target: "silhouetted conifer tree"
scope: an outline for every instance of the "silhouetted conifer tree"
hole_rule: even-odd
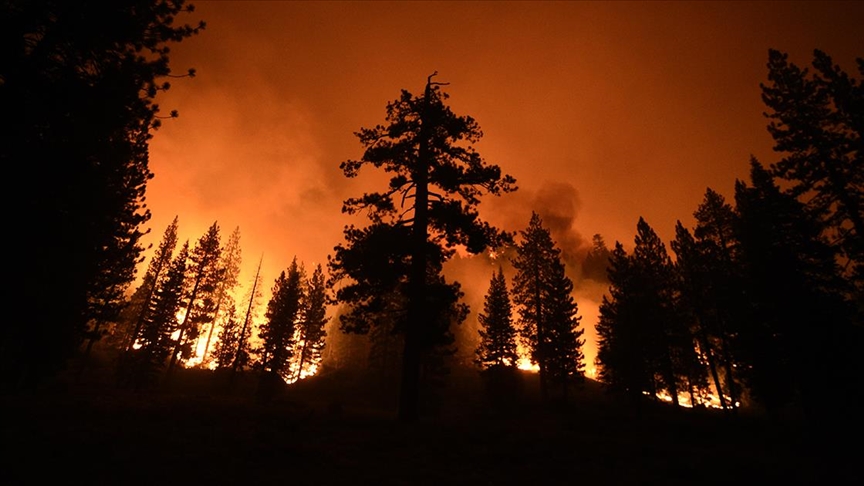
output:
[[[737,333],[736,328],[742,322],[745,297],[742,291],[743,285],[737,253],[738,242],[733,230],[737,217],[732,207],[719,194],[709,188],[702,202],[694,214],[696,220],[695,237],[678,222],[676,229],[676,238],[671,245],[677,256],[676,268],[680,279],[682,313],[686,313],[692,322],[694,335],[697,339],[700,353],[705,360],[722,408],[734,407],[740,399],[740,392],[735,371],[736,365],[733,348],[733,340]]]
[[[601,374],[613,390],[625,391],[635,398],[638,394],[646,392],[655,397],[660,392],[666,392],[676,406],[679,402],[679,392],[703,386],[704,374],[700,377],[694,341],[678,303],[676,275],[664,244],[644,219],[638,221],[633,255],[627,256],[620,244],[616,245],[609,274],[610,278],[612,300],[605,299],[600,309],[598,361],[601,365]]]
[[[729,410],[728,396],[725,385],[720,378],[718,359],[718,344],[709,333],[706,321],[710,319],[706,311],[702,293],[708,289],[702,285],[711,284],[710,275],[705,274],[703,257],[698,251],[695,241],[689,231],[679,221],[676,225],[676,239],[670,243],[677,256],[675,267],[677,272],[680,296],[678,303],[682,317],[690,326],[692,335],[696,338],[698,354],[706,363],[720,402],[721,408],[725,410]],[[691,385],[691,403],[697,403],[693,396],[693,388]]]
[[[320,364],[326,336],[325,328],[328,318],[326,314],[327,307],[327,287],[322,267],[318,265],[306,285],[306,292],[303,303],[302,317],[298,325],[298,356],[295,380],[300,378],[304,369],[317,368]]]
[[[240,359],[245,364],[248,360],[248,346],[241,346],[242,341],[248,343],[248,340],[251,335],[251,329],[247,326],[244,330],[242,316],[238,316],[236,305],[230,305],[225,314],[226,318],[220,329],[217,340],[214,346],[212,359],[215,361],[217,369],[226,369],[232,366],[238,353],[238,346],[240,349]]]
[[[768,171],[753,159],[751,166],[751,187],[740,181],[736,183],[736,203],[740,218],[736,229],[741,245],[741,259],[746,278],[745,290],[751,303],[747,325],[741,328],[738,342],[742,364],[742,373],[754,397],[771,410],[792,403],[801,405],[810,419],[824,418],[848,407],[861,392],[854,383],[860,378],[860,360],[853,357],[859,350],[851,320],[851,304],[843,298],[848,292],[832,249],[822,236],[820,223],[792,196],[781,191]],[[826,392],[831,394],[830,404],[826,402]]]
[[[565,274],[564,263],[559,261],[553,262],[552,271],[548,276],[549,294],[547,306],[549,316],[546,335],[548,340],[547,370],[549,374],[549,381],[562,389],[564,402],[567,400],[569,385],[573,383],[582,384],[584,377],[584,356],[582,352],[584,341],[581,337],[584,331],[580,326],[581,318],[578,314],[578,306],[572,296],[573,288],[573,283]]]
[[[148,310],[143,321],[137,341],[138,349],[131,350],[132,379],[136,387],[151,383],[162,369],[170,355],[174,345],[171,335],[179,329],[178,314],[187,289],[186,271],[189,253],[187,240],[171,263],[167,271],[157,284]]]
[[[609,266],[609,261],[611,254],[601,234],[595,234],[592,239],[592,247],[583,261],[582,268],[582,273],[583,277],[600,282],[607,282],[607,270]]]
[[[766,115],[771,121],[767,128],[775,142],[775,151],[784,154],[784,158],[772,166],[773,174],[792,183],[790,194],[800,198],[819,219],[829,240],[848,265],[847,273],[857,281],[860,299],[864,300],[864,155],[864,88],[860,79],[851,77],[832,61],[831,57],[819,50],[814,50],[813,71],[803,69],[788,61],[788,55],[772,49],[769,53],[768,70],[769,84],[761,84],[763,101],[770,110]],[[864,60],[858,58],[858,72],[864,76]]]
[[[399,412],[401,419],[412,420],[418,416],[419,387],[424,350],[423,335],[438,327],[433,321],[434,313],[429,311],[430,270],[449,257],[455,245],[464,245],[470,252],[478,252],[505,236],[479,219],[476,207],[483,192],[497,194],[510,191],[514,180],[502,174],[497,166],[487,165],[471,145],[483,134],[474,118],[456,116],[444,102],[448,96],[440,91],[441,83],[431,81],[434,74],[428,77],[423,95],[416,97],[404,89],[399,99],[387,105],[387,125],[361,130],[356,134],[366,149],[362,159],[343,162],[341,167],[346,176],[354,177],[365,164],[393,173],[387,190],[346,201],[342,211],[352,213],[367,211],[373,225],[386,225],[407,230],[406,238],[399,240],[410,265],[406,277],[407,315],[401,330],[404,334],[403,368]],[[338,279],[346,273],[340,269],[344,263],[338,257],[331,262],[331,272]],[[346,239],[352,242],[351,228],[346,228]]]
[[[284,270],[276,280],[272,292],[272,297],[267,306],[266,319],[259,332],[262,342],[259,354],[260,363],[263,373],[289,380],[290,361],[294,354],[296,330],[298,324],[302,318],[303,304],[305,297],[305,271],[295,257],[287,271],[287,275]]]
[[[38,309],[22,325],[2,326],[0,333],[0,380],[13,386],[27,385],[61,368],[80,346],[88,330],[99,332],[94,326],[114,319],[125,298],[126,287],[133,281],[140,254],[141,225],[150,218],[144,203],[145,186],[152,175],[148,167],[148,150],[151,130],[159,124],[159,107],[153,102],[158,92],[169,88],[164,78],[170,76],[168,43],[179,42],[203,29],[174,22],[192,7],[182,1],[160,2],[58,2],[10,0],[0,3],[0,30],[3,34],[3,53],[0,68],[0,112],[19,115],[17,121],[0,131],[0,162],[5,167],[15,167],[17,185],[28,189],[16,192],[12,200],[9,225],[19,232],[11,250],[25,265],[15,266],[12,300],[27,309]],[[45,295],[50,296],[51,304],[45,306]]]
[[[643,391],[656,392],[653,369],[650,365],[647,349],[644,345],[646,330],[640,319],[641,309],[638,297],[640,284],[633,268],[634,263],[620,242],[616,243],[611,255],[608,276],[610,284],[609,296],[603,295],[596,331],[598,336],[598,352],[596,360],[599,378],[611,392],[626,395],[633,401],[640,401],[643,396]]]
[[[678,308],[676,298],[677,283],[672,263],[660,238],[641,217],[637,227],[633,257],[638,278],[642,286],[642,319],[648,331],[646,343],[648,347],[650,361],[656,377],[658,390],[665,390],[670,396],[674,404],[678,406],[678,395],[687,379],[693,377],[692,369],[695,352],[693,340],[685,321]]]
[[[560,258],[560,250],[555,246],[548,229],[544,228],[540,216],[533,212],[527,229],[521,232],[521,238],[513,264],[517,271],[514,281],[514,301],[519,307],[521,334],[531,352],[531,360],[539,366],[541,393],[544,399],[548,399],[549,382],[563,386],[566,399],[567,382],[574,376],[581,377],[581,371],[584,365],[581,349],[583,342],[580,338],[582,331],[579,327],[578,307],[572,297],[573,284],[564,272],[564,266]]]
[[[219,265],[221,250],[218,223],[214,222],[196,244],[190,255],[189,273],[190,289],[186,302],[185,311],[180,326],[180,332],[177,338],[169,368],[174,367],[179,361],[191,358],[195,352],[193,345],[196,341],[200,332],[200,326],[204,323],[210,322],[215,318],[216,302],[216,293],[221,276],[221,269]]]
[[[240,243],[240,230],[237,226],[230,236],[225,246],[221,249],[215,296],[215,308],[213,312],[214,318],[210,324],[202,354],[202,365],[206,365],[208,361],[208,353],[214,329],[221,318],[224,323],[228,318],[226,310],[234,306],[234,301],[233,293],[239,281],[239,276],[242,259]]]
[[[497,366],[516,366],[518,359],[516,341],[517,332],[512,317],[512,306],[503,270],[500,266],[498,272],[493,274],[488,291],[485,297],[483,313],[478,314],[478,321],[481,327],[479,331],[481,341],[476,353],[476,361],[481,367],[486,368]]]
[[[166,227],[163,237],[150,262],[141,284],[129,300],[127,306],[131,312],[127,314],[129,319],[123,323],[125,329],[119,329],[118,341],[126,352],[134,345],[149,310],[159,282],[164,272],[168,271],[178,239],[178,229],[179,219],[176,215],[172,222]]]
[[[258,267],[246,300],[248,301],[245,313],[243,317],[238,336],[238,340],[235,347],[234,358],[231,363],[232,371],[232,379],[238,370],[244,369],[250,362],[251,346],[249,340],[249,336],[251,336],[257,310],[262,294],[260,290],[262,283],[262,278],[260,273],[263,260],[263,254],[259,260]]]

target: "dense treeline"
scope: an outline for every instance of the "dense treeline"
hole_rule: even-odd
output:
[[[770,84],[762,86],[770,131],[783,158],[767,168],[753,158],[749,181],[735,181],[733,206],[711,188],[695,212],[696,226],[692,233],[679,222],[671,245],[677,257],[673,263],[654,231],[640,218],[632,254],[617,242],[609,263],[610,296],[604,300],[598,325],[600,377],[611,389],[638,399],[664,393],[677,403],[679,393],[685,393],[697,404],[713,389],[722,408],[732,411],[745,401],[775,411],[793,405],[812,419],[845,414],[859,401],[862,366],[856,355],[862,344],[862,244],[861,209],[864,193],[861,141],[864,100],[860,81],[850,78],[823,53],[815,51],[812,74],[788,62],[786,55],[771,50],[768,63]],[[864,65],[859,58],[859,72],[864,73]]]
[[[178,77],[169,66],[169,45],[193,36],[205,26],[179,23],[193,9],[182,0],[145,2],[68,2],[4,0],[0,5],[0,111],[16,120],[0,132],[0,160],[4,167],[14,167],[21,189],[7,195],[11,226],[19,233],[10,251],[16,255],[11,299],[27,316],[0,329],[0,381],[5,388],[32,387],[65,367],[84,341],[96,339],[121,310],[140,259],[142,226],[151,217],[144,202],[147,181],[153,176],[148,167],[148,142],[162,119],[155,97],[170,86],[166,79],[194,75],[194,70]]]
[[[155,97],[171,87],[166,78],[193,77],[194,68],[179,76],[169,67],[169,46],[197,34],[205,27],[203,21],[194,26],[177,22],[195,10],[183,0],[70,4],[8,0],[0,6],[3,46],[0,73],[0,105],[5,113],[18,113],[22,116],[0,136],[0,161],[17,168],[20,179],[38,189],[19,192],[14,201],[13,225],[22,231],[14,249],[22,263],[14,274],[13,299],[23,309],[33,309],[27,320],[3,326],[0,336],[0,384],[4,390],[36,387],[77,362],[79,375],[84,372],[94,345],[115,358],[119,382],[139,388],[155,382],[176,367],[191,365],[239,370],[264,365],[266,351],[254,347],[256,314],[261,298],[259,275],[250,294],[241,302],[235,301],[241,261],[238,227],[223,246],[216,222],[195,244],[178,242],[178,218],[167,227],[138,288],[129,294],[144,249],[140,242],[151,215],[144,202],[147,183],[153,176],[148,167],[149,141],[164,119],[178,116],[174,111],[163,117]],[[326,320],[323,271],[318,267],[308,283],[311,304],[304,302],[308,319],[291,335],[287,345],[299,348],[294,379],[320,363]]]
[[[176,216],[164,233],[139,287],[131,295],[119,319],[106,329],[104,341],[109,352],[117,355],[119,379],[138,388],[157,383],[179,366],[229,370],[233,372],[255,370],[294,382],[321,365],[324,342],[327,305],[325,276],[320,265],[316,267],[312,276],[307,278],[303,265],[296,260],[276,280],[263,322],[258,315],[262,297],[260,269],[251,283],[249,294],[238,302],[235,297],[241,266],[240,229],[236,227],[225,244],[221,243],[218,223],[214,222],[191,250],[187,240],[175,255],[179,222]]]
[[[362,159],[345,161],[340,166],[347,178],[356,177],[362,168],[372,166],[392,174],[385,190],[346,200],[342,211],[350,214],[365,211],[372,223],[362,230],[351,226],[345,228],[346,245],[338,245],[330,261],[331,285],[343,284],[336,292],[336,299],[350,305],[350,310],[340,317],[342,329],[349,332],[365,332],[381,324],[388,325],[402,340],[399,416],[404,420],[415,420],[419,414],[421,384],[440,372],[442,355],[453,354],[451,324],[461,323],[468,314],[467,306],[459,301],[462,296],[459,282],[448,282],[442,272],[443,265],[461,247],[474,254],[511,240],[512,236],[480,220],[477,207],[483,194],[499,195],[515,190],[515,179],[485,161],[473,147],[483,134],[473,117],[456,115],[445,102],[449,96],[440,89],[445,83],[433,81],[434,73],[428,77],[423,94],[418,97],[404,89],[399,98],[387,105],[387,125],[361,129],[356,135],[365,149]]]
[[[15,195],[13,252],[22,268],[14,274],[13,302],[30,314],[0,330],[0,382],[4,390],[35,386],[78,358],[82,370],[95,346],[112,351],[120,384],[138,389],[156,384],[184,367],[259,373],[263,393],[271,393],[270,383],[298,381],[324,365],[328,305],[339,304],[339,329],[345,333],[368,334],[368,366],[399,377],[399,417],[417,419],[423,390],[443,379],[455,346],[454,328],[470,316],[460,284],[445,277],[444,266],[460,249],[476,255],[491,249],[508,249],[514,273],[509,285],[502,268],[493,274],[481,313],[476,363],[489,376],[507,376],[523,357],[538,368],[540,395],[547,401],[553,393],[566,400],[571,387],[584,382],[583,329],[573,288],[556,243],[536,212],[519,234],[496,229],[479,218],[480,198],[516,191],[515,180],[484,160],[472,147],[483,135],[476,120],[452,113],[441,84],[429,76],[422,95],[405,91],[386,107],[386,123],[356,133],[365,151],[359,159],[342,162],[341,169],[349,179],[370,166],[391,176],[384,189],[345,201],[343,212],[368,214],[368,227],[348,226],[325,267],[307,271],[296,258],[274,281],[269,301],[264,306],[260,265],[246,295],[239,299],[241,256],[239,227],[224,242],[216,221],[195,241],[180,242],[177,217],[166,229],[136,290],[129,292],[142,261],[144,227],[151,215],[143,202],[149,178],[148,142],[163,117],[154,99],[177,77],[169,67],[168,46],[197,34],[204,27],[174,23],[194,9],[182,1],[61,4],[9,0],[2,2],[3,61],[0,65],[0,105],[5,113],[27,114],[1,134],[0,160],[38,190]],[[752,159],[749,178],[734,182],[734,201],[709,188],[696,211],[693,229],[678,223],[669,249],[645,219],[639,219],[631,252],[620,241],[610,250],[598,234],[579,272],[583,278],[609,283],[597,326],[599,378],[610,392],[637,403],[663,396],[673,403],[705,404],[714,398],[724,411],[755,404],[773,412],[796,407],[813,419],[829,414],[828,406],[849,408],[860,400],[861,363],[854,355],[864,342],[864,168],[861,138],[864,116],[861,80],[847,74],[823,52],[815,51],[811,69],[791,64],[785,54],[771,50],[762,95],[779,160],[767,166]],[[864,61],[858,59],[857,71],[864,76]]]

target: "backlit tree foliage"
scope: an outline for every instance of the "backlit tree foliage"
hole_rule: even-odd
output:
[[[131,296],[123,314],[124,318],[118,325],[116,340],[119,346],[127,351],[135,344],[143,323],[147,319],[151,304],[162,276],[169,270],[173,255],[178,239],[177,231],[178,231],[179,218],[175,216],[174,220],[165,230],[163,237],[150,262],[141,284]]]
[[[679,303],[682,311],[690,321],[700,354],[706,362],[715,390],[719,390],[718,399],[722,408],[735,407],[741,398],[733,346],[740,326],[743,322],[743,308],[745,301],[739,255],[739,246],[735,231],[737,216],[734,208],[717,192],[707,189],[704,199],[694,214],[696,221],[695,236],[679,222],[676,226],[676,239],[670,244],[677,256],[676,269],[678,274],[681,296]]]
[[[299,379],[303,371],[320,365],[326,336],[325,326],[328,321],[326,313],[328,300],[326,282],[322,267],[317,265],[312,276],[307,283],[303,302],[302,317],[298,324],[297,335],[298,343],[296,373],[294,379]]]
[[[122,371],[129,374],[129,379],[137,387],[155,382],[157,376],[164,368],[175,345],[172,335],[181,327],[177,315],[187,291],[186,273],[189,254],[188,240],[182,247],[157,285],[142,323],[135,345],[137,349],[132,349],[123,356],[125,367]]]
[[[667,394],[677,406],[680,391],[703,386],[704,376],[698,369],[699,363],[690,329],[678,303],[676,273],[662,241],[644,219],[639,219],[633,254],[628,256],[619,242],[613,252],[609,274],[611,299],[604,296],[597,327],[598,337],[598,361],[601,377],[613,391],[622,392],[636,400],[645,392],[653,397],[662,392]]]
[[[303,305],[305,297],[305,271],[295,258],[287,269],[287,274],[284,270],[276,280],[272,292],[272,297],[267,306],[266,319],[259,332],[262,344],[259,354],[260,364],[264,373],[271,375],[289,379],[290,361],[294,356],[296,330],[303,317]]]
[[[240,228],[236,227],[229,237],[227,242],[220,251],[220,259],[217,274],[219,280],[216,285],[214,317],[209,323],[204,347],[202,351],[202,364],[206,364],[209,360],[208,354],[214,331],[219,323],[225,323],[229,317],[227,310],[231,308],[234,304],[233,292],[239,282],[240,267],[242,262],[242,253],[240,245]]]
[[[769,53],[767,84],[762,84],[762,98],[769,111],[765,114],[770,120],[768,130],[775,142],[774,149],[784,157],[770,168],[774,175],[792,183],[790,194],[798,197],[823,225],[823,231],[846,265],[845,273],[856,278],[860,292],[864,292],[864,138],[864,89],[860,80],[850,76],[834,63],[829,55],[819,50],[813,52],[812,71],[789,62],[788,55],[772,49]],[[864,76],[864,59],[859,58],[857,69]]]
[[[479,331],[481,341],[476,353],[476,360],[479,365],[485,368],[496,366],[515,366],[518,359],[516,341],[517,334],[512,317],[512,307],[506,280],[503,274],[503,269],[499,268],[498,272],[493,274],[488,291],[485,297],[483,313],[478,314],[478,320],[481,327]]]
[[[247,326],[244,328],[243,318],[237,313],[236,306],[232,305],[227,310],[225,320],[220,328],[217,341],[214,346],[212,358],[215,362],[217,368],[222,369],[231,368],[237,355],[238,347],[241,347],[241,342],[247,342],[251,334],[251,328]],[[244,363],[248,362],[248,348],[244,346],[241,350],[241,359]]]
[[[531,361],[539,366],[541,393],[544,399],[548,398],[550,383],[562,387],[566,399],[567,384],[575,377],[581,378],[584,365],[581,349],[583,342],[580,338],[583,332],[579,327],[578,307],[572,296],[573,284],[564,272],[565,268],[560,256],[560,252],[551,237],[549,230],[543,227],[542,221],[537,213],[533,213],[528,226],[522,233],[513,264],[517,271],[514,281],[514,301],[519,307],[520,333],[531,353]]]
[[[159,107],[155,102],[156,95],[169,87],[165,79],[174,76],[169,65],[169,44],[179,42],[197,33],[203,24],[195,27],[175,22],[193,7],[181,0],[128,2],[62,2],[5,0],[0,5],[0,29],[3,49],[0,64],[0,112],[17,119],[0,132],[0,162],[5,167],[15,167],[17,191],[9,223],[19,234],[11,251],[26,265],[10,277],[17,283],[11,299],[25,309],[41,309],[26,320],[0,330],[0,376],[7,385],[24,386],[62,368],[87,336],[95,337],[103,323],[115,319],[126,298],[125,289],[133,281],[141,250],[142,225],[151,217],[144,203],[145,188],[152,175],[148,166],[148,151],[152,130],[159,125]]]
[[[831,247],[823,237],[819,221],[793,196],[782,191],[765,168],[753,159],[749,185],[741,181],[736,182],[735,199],[740,218],[735,230],[741,246],[741,265],[746,278],[744,288],[750,303],[746,325],[740,331],[738,346],[742,375],[755,398],[766,407],[776,410],[788,404],[800,405],[811,419],[840,412],[855,403],[852,397],[859,395],[860,361],[855,357],[859,350],[860,332],[856,333],[851,302],[847,299],[849,282],[844,279]],[[830,405],[823,399],[829,391],[834,397]]]
[[[330,267],[336,281],[346,278],[359,282],[366,280],[360,265],[353,267],[349,261],[354,243],[369,249],[366,239],[380,233],[405,235],[389,246],[398,259],[409,266],[398,268],[404,273],[388,281],[403,286],[406,299],[405,318],[400,330],[404,335],[403,365],[399,414],[405,421],[417,418],[423,356],[429,348],[431,330],[439,328],[439,313],[433,311],[436,304],[434,286],[439,286],[436,268],[452,255],[455,246],[463,246],[471,252],[478,252],[502,239],[503,234],[480,220],[476,208],[483,193],[499,194],[513,189],[514,178],[502,175],[498,166],[486,164],[472,146],[482,135],[478,123],[469,116],[456,116],[445,103],[447,95],[440,90],[441,83],[431,81],[434,74],[428,77],[424,93],[418,97],[403,89],[400,98],[387,105],[385,125],[362,129],[356,133],[365,149],[362,159],[343,162],[341,168],[347,177],[355,177],[363,166],[373,166],[392,174],[387,189],[347,200],[342,211],[349,213],[366,212],[373,225],[370,234],[351,228],[345,229],[349,247],[339,247]],[[337,298],[342,302],[364,306],[370,302],[363,290],[350,285],[337,290]],[[379,271],[366,267],[372,273]]]
[[[202,324],[214,321],[216,312],[216,295],[222,275],[222,270],[219,265],[221,256],[220,236],[218,223],[214,222],[207,231],[198,241],[189,256],[188,276],[190,289],[187,297],[183,315],[171,360],[170,367],[174,367],[179,362],[187,360],[195,354],[194,344],[199,336]]]

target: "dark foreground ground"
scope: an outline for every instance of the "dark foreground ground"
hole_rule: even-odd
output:
[[[181,485],[239,484],[336,485],[679,484],[854,484],[857,465],[840,472],[822,440],[809,439],[796,417],[768,419],[746,413],[730,418],[712,411],[676,410],[654,404],[635,411],[608,399],[590,382],[565,405],[540,405],[533,376],[525,376],[524,396],[492,407],[475,373],[456,374],[434,399],[428,399],[422,420],[406,425],[395,420],[393,392],[359,377],[335,374],[307,380],[266,401],[254,399],[254,381],[248,377],[228,391],[225,378],[208,372],[185,371],[170,387],[137,393],[92,385],[56,386],[34,393],[0,396],[3,452],[0,461],[0,485],[36,484]]]

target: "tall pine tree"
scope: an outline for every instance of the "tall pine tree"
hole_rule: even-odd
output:
[[[741,329],[738,341],[744,377],[755,398],[771,410],[789,404],[801,406],[810,419],[822,419],[848,409],[861,393],[854,384],[861,371],[860,360],[854,358],[861,341],[853,326],[851,304],[846,298],[848,281],[843,280],[832,249],[822,236],[820,224],[794,197],[781,191],[769,172],[754,159],[751,165],[751,186],[739,180],[736,184],[736,203],[740,218],[736,231],[741,244],[741,256],[748,297],[751,303],[747,325]],[[835,409],[829,412],[825,397],[828,390],[835,397],[829,406]]]
[[[406,421],[418,418],[421,371],[424,353],[430,344],[423,339],[434,329],[441,329],[427,297],[435,294],[430,287],[437,285],[438,276],[431,271],[450,256],[454,247],[461,244],[471,252],[478,252],[505,236],[480,220],[476,208],[483,193],[498,194],[512,190],[514,179],[503,175],[497,166],[487,165],[472,146],[482,135],[478,123],[470,116],[456,116],[444,102],[448,97],[440,89],[441,83],[431,81],[434,75],[428,76],[423,95],[415,96],[404,89],[399,99],[387,105],[387,125],[362,129],[356,134],[366,149],[362,159],[345,161],[341,166],[346,176],[355,177],[363,166],[371,165],[393,174],[386,190],[347,200],[342,210],[351,214],[365,210],[374,225],[387,225],[407,230],[407,237],[401,240],[408,263],[405,293],[407,309],[403,327],[404,339],[402,381],[400,389],[399,416]],[[338,276],[345,274],[339,254],[331,263],[331,272]],[[351,241],[350,229],[346,229],[346,237]]]
[[[678,303],[676,274],[662,240],[641,216],[638,223],[633,254],[628,256],[620,244],[616,244],[609,271],[611,300],[605,297],[600,309],[598,363],[601,367],[600,375],[612,390],[624,391],[634,399],[644,392],[655,398],[660,393],[666,393],[675,405],[679,405],[679,392],[703,386],[704,377],[700,372],[693,337]]]
[[[768,70],[768,84],[761,84],[763,101],[769,109],[766,115],[770,120],[768,130],[775,142],[775,150],[784,157],[771,167],[772,174],[792,183],[789,194],[800,198],[821,223],[823,231],[846,265],[846,274],[856,280],[860,299],[864,292],[864,141],[864,90],[861,80],[851,77],[832,61],[830,56],[819,50],[813,52],[812,72],[788,61],[788,55],[772,49],[769,53]],[[858,71],[864,76],[864,61],[858,59]]]
[[[152,382],[166,364],[174,345],[171,337],[180,327],[177,316],[187,289],[186,271],[189,252],[188,240],[171,263],[167,271],[157,284],[154,295],[142,324],[139,337],[136,343],[139,349],[130,351],[132,355],[132,378],[136,387]]]
[[[246,368],[250,363],[251,345],[249,340],[254,326],[255,317],[262,294],[260,289],[262,284],[261,269],[263,262],[263,254],[262,254],[248,294],[248,303],[244,314],[242,318],[242,325],[240,326],[234,353],[234,357],[231,363],[232,373],[232,380],[238,371]]]
[[[150,262],[141,284],[130,299],[128,306],[131,312],[127,314],[131,320],[124,323],[126,328],[119,340],[127,352],[134,345],[148,312],[158,284],[164,272],[168,271],[178,239],[179,216],[176,216],[166,228],[163,237]]]
[[[213,312],[214,318],[210,323],[202,353],[202,364],[206,366],[208,362],[208,353],[214,331],[219,321],[225,322],[228,318],[227,310],[234,305],[233,298],[233,292],[239,282],[239,276],[242,260],[240,242],[240,228],[236,227],[230,236],[227,243],[220,251],[220,259],[217,274],[218,281],[216,285],[215,296],[215,308]]]
[[[203,323],[211,322],[215,317],[216,302],[215,295],[220,278],[221,270],[219,266],[220,254],[220,240],[218,223],[214,222],[196,244],[190,255],[189,275],[190,289],[174,350],[172,356],[169,369],[173,368],[177,363],[191,358],[195,352],[193,345],[196,341],[200,333],[200,328]]]
[[[317,265],[312,276],[307,283],[303,302],[302,317],[298,325],[298,356],[294,381],[304,377],[304,371],[311,374],[320,364],[326,336],[325,326],[328,320],[326,313],[327,309],[327,293],[326,282],[322,267]]]
[[[549,383],[562,386],[566,397],[567,384],[573,376],[581,378],[581,371],[584,365],[581,349],[583,342],[580,338],[582,331],[579,327],[578,307],[572,297],[573,284],[565,274],[559,251],[547,229],[542,226],[542,221],[537,213],[533,213],[527,229],[521,232],[521,240],[517,246],[517,254],[513,264],[517,271],[514,281],[514,301],[519,307],[521,335],[531,353],[531,360],[539,366],[541,394],[544,400],[549,398]]]
[[[182,15],[193,9],[182,0],[167,2],[36,2],[12,0],[0,3],[0,30],[3,34],[3,61],[0,65],[0,112],[22,114],[17,121],[0,131],[0,162],[5,167],[16,167],[16,180],[28,190],[9,193],[10,225],[19,231],[11,250],[22,264],[13,266],[11,299],[24,309],[38,309],[23,323],[0,328],[0,385],[29,386],[64,367],[86,338],[98,336],[104,323],[113,321],[125,300],[125,289],[133,282],[141,251],[142,226],[151,216],[144,203],[147,182],[153,177],[148,166],[149,141],[159,121],[156,95],[169,87],[169,45],[194,35],[201,28],[180,24]]]
[[[481,327],[479,331],[481,342],[476,351],[476,361],[481,367],[486,368],[497,366],[515,366],[518,359],[516,340],[517,335],[512,316],[512,306],[503,269],[499,266],[498,273],[493,273],[488,291],[485,297],[483,313],[478,314],[478,320]]]
[[[303,304],[305,297],[305,271],[295,257],[286,272],[282,271],[275,282],[272,292],[272,297],[267,306],[266,321],[261,328],[259,336],[262,341],[260,353],[260,363],[263,373],[268,374],[272,377],[278,376],[284,380],[289,380],[290,361],[294,354],[296,329],[298,324],[302,318]]]
[[[598,368],[598,376],[610,392],[626,396],[635,403],[642,399],[644,391],[651,391],[656,393],[653,372],[649,364],[647,349],[643,346],[645,329],[640,320],[641,311],[638,296],[639,283],[633,268],[633,261],[620,242],[616,243],[611,255],[608,276],[610,284],[609,295],[603,295],[596,331],[598,336],[598,352],[596,360]]]
[[[251,337],[251,328],[243,326],[242,316],[238,315],[236,307],[233,303],[228,309],[226,313],[226,318],[221,327],[215,344],[213,349],[212,358],[216,365],[216,369],[226,369],[231,368],[238,353],[238,348]],[[245,364],[248,360],[248,348],[242,347],[240,353],[240,360]]]
[[[676,267],[679,277],[681,295],[680,306],[692,321],[694,335],[697,339],[700,352],[705,360],[722,408],[727,409],[740,401],[740,388],[736,374],[737,365],[733,347],[737,326],[744,320],[743,311],[745,298],[738,254],[738,242],[734,232],[737,216],[734,210],[721,195],[709,188],[703,201],[694,213],[696,219],[695,236],[679,223],[676,227],[676,238],[671,245],[677,256]]]

